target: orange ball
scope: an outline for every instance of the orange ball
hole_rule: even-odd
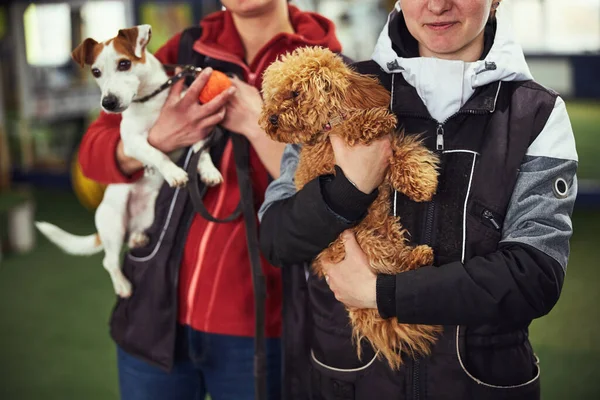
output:
[[[222,92],[228,89],[232,84],[228,76],[222,72],[214,70],[213,71],[204,87],[200,93],[199,97],[199,101],[203,104],[208,102]]]

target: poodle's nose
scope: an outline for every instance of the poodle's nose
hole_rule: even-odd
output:
[[[274,114],[269,117],[269,121],[272,125],[277,126],[278,122],[278,115]]]

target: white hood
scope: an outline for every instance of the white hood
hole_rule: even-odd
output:
[[[401,73],[406,81],[415,88],[433,118],[439,122],[443,122],[458,111],[472,95],[477,88],[496,81],[520,81],[533,79],[525,60],[521,46],[516,42],[508,18],[502,18],[500,8],[497,13],[497,28],[493,44],[485,59],[472,62],[467,62],[426,57],[402,58],[394,51],[389,33],[390,21],[401,12],[400,1],[396,1],[395,9],[388,15],[388,20],[379,37],[373,53],[372,58],[383,69],[390,74]]]

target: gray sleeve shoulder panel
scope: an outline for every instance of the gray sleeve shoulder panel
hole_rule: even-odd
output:
[[[261,221],[263,216],[266,211],[274,202],[288,198],[294,195],[296,192],[294,177],[299,160],[299,155],[301,147],[300,145],[288,145],[285,147],[281,162],[280,171],[280,177],[272,182],[268,187],[265,195],[265,199],[259,210],[258,216]]]
[[[518,178],[512,195],[504,222],[501,242],[518,242],[527,244],[541,251],[555,259],[566,270],[569,253],[569,241],[572,234],[571,217],[577,193],[577,156],[574,137],[564,101],[558,97],[554,109],[541,133],[531,145],[521,165]]]

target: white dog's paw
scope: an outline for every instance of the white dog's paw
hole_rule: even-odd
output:
[[[130,282],[121,274],[120,276],[112,277],[114,289],[117,295],[122,298],[129,298],[132,293],[132,286]]]
[[[218,169],[211,164],[210,166],[204,165],[199,165],[198,170],[201,180],[206,186],[211,187],[219,185],[223,182],[223,178],[221,174]]]
[[[145,233],[141,232],[133,232],[129,237],[128,243],[128,247],[131,248],[136,248],[145,247],[149,242],[149,238]]]
[[[164,178],[171,187],[182,187],[186,185],[188,181],[188,176],[186,172],[181,168],[174,164],[168,164],[163,168],[162,173]]]

